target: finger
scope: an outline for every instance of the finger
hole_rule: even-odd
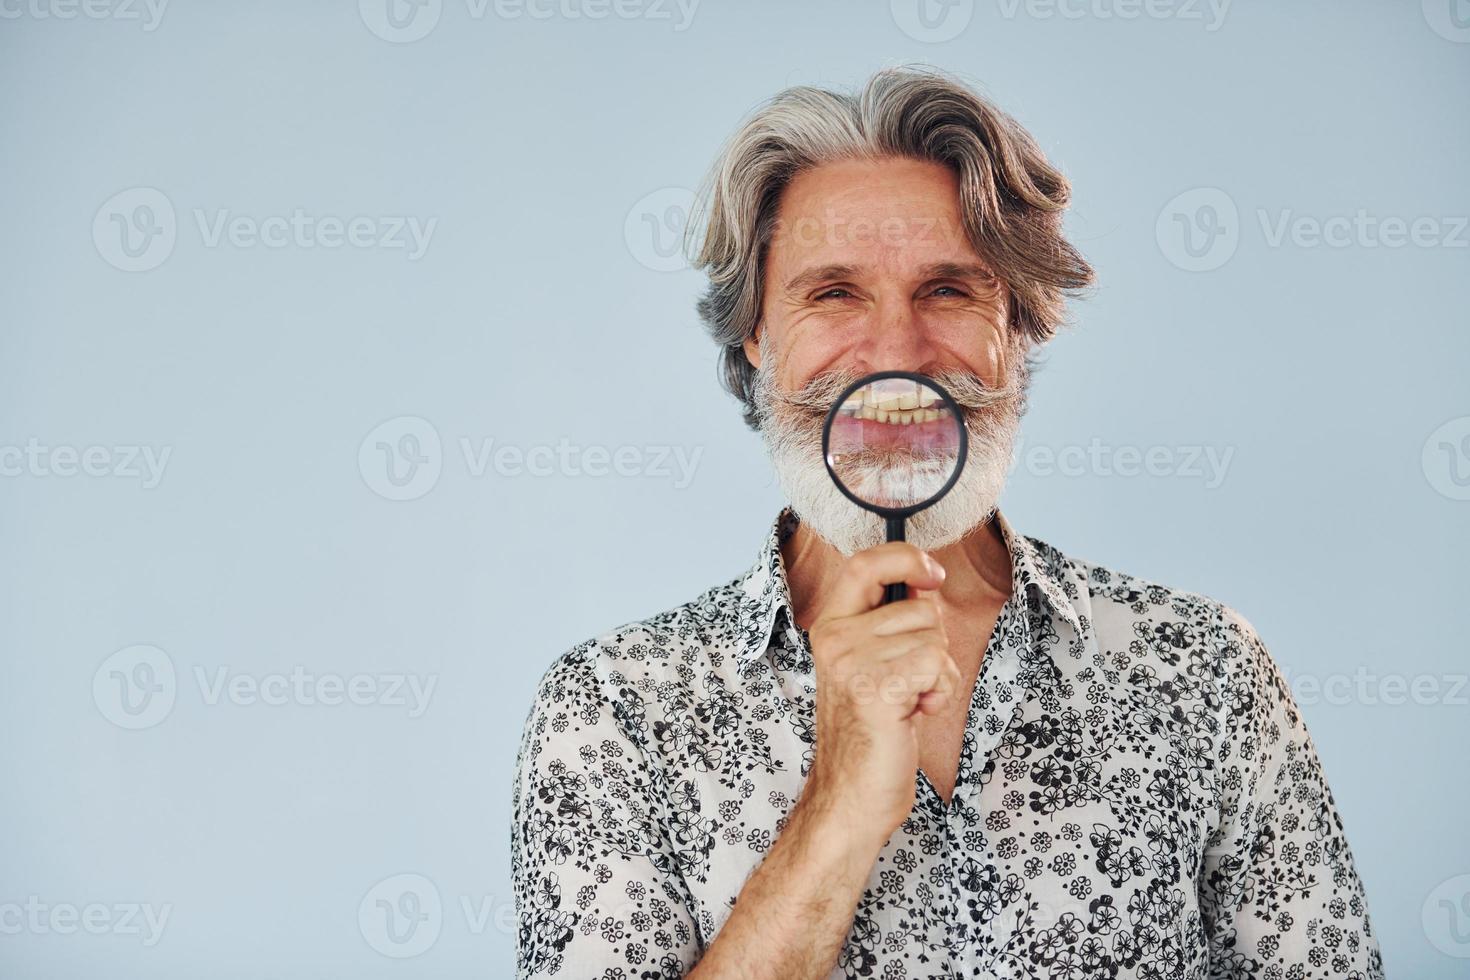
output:
[[[932,593],[927,593],[923,596],[913,596],[881,606],[854,619],[869,636],[887,636],[927,629],[940,629],[943,624],[941,611]]]
[[[914,710],[914,714],[922,714],[928,716],[935,716],[943,713],[949,701],[948,696],[936,691],[929,691],[920,694]]]
[[[921,694],[922,698],[936,700],[939,708],[947,706],[952,700],[962,697],[968,702],[968,693],[962,689],[963,677],[952,657],[946,657],[932,687]]]
[[[937,589],[943,582],[944,570],[936,560],[909,542],[889,542],[855,554],[844,562],[832,595],[823,611],[823,618],[855,616],[880,606],[885,585],[903,582],[916,589]]]
[[[953,693],[957,685],[959,676],[958,670],[945,644],[932,638],[921,643],[900,658],[888,662],[885,666],[890,674],[904,678],[905,686],[915,700],[922,694],[931,693],[947,696]]]
[[[931,716],[940,715],[951,709],[953,702],[959,695],[960,674],[951,662],[933,680],[932,686],[921,690],[911,710],[905,717],[912,717],[916,714]],[[920,678],[915,681],[917,686],[922,686],[924,679]]]
[[[937,670],[942,662],[939,658],[952,662],[947,651],[948,640],[940,628],[927,628],[896,635],[873,649],[871,656],[878,663],[890,664],[894,672],[915,671],[927,664]],[[905,663],[895,663],[905,658]]]

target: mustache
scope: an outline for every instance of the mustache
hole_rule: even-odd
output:
[[[991,385],[970,372],[947,371],[923,376],[931,379],[954,400],[966,417],[1012,401],[1021,394],[1021,387],[1014,371],[1003,385]],[[832,405],[848,387],[865,375],[846,369],[818,374],[794,392],[782,392],[772,383],[766,394],[786,408],[824,418]]]

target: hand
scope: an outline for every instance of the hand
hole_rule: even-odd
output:
[[[904,582],[913,590],[937,590],[945,577],[943,566],[909,542],[890,542],[850,556],[841,567],[834,590],[808,630],[816,676],[816,752],[801,803],[821,810],[828,825],[844,828],[852,845],[880,849],[913,808],[918,756],[915,722],[919,715],[941,713],[960,686],[961,676],[952,658],[937,597],[923,593],[882,606],[881,602],[886,584]]]

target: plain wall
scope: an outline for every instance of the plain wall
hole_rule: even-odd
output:
[[[692,188],[742,115],[788,83],[855,85],[881,65],[920,60],[963,74],[1021,121],[1074,183],[1068,231],[1100,276],[1035,378],[1019,461],[1002,504],[1014,526],[1080,557],[1222,599],[1249,617],[1292,680],[1345,821],[1391,977],[1461,977],[1470,949],[1466,543],[1470,543],[1470,230],[1470,35],[1440,2],[1061,3],[872,4],[557,0],[557,4],[432,0],[390,22],[381,2],[132,5],[72,7],[64,0],[6,0],[0,34],[0,622],[0,975],[31,978],[510,976],[509,808],[513,758],[536,680],[574,642],[682,602],[747,568],[781,502],[761,446],[715,381],[714,350],[692,311],[702,280],[671,251]],[[420,898],[421,932],[387,934],[379,901]],[[134,905],[168,916],[152,933]],[[1155,472],[1125,472],[1152,449]]]

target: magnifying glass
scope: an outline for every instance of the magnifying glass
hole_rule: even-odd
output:
[[[888,542],[905,540],[906,518],[936,503],[956,484],[967,457],[968,437],[962,413],[956,402],[935,380],[923,374],[901,371],[882,371],[858,379],[841,392],[828,412],[823,429],[822,449],[827,470],[842,493],[855,504],[885,519]],[[886,584],[883,604],[907,597],[906,583]]]

